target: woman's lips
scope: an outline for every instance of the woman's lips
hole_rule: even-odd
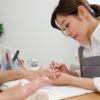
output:
[[[77,35],[73,36],[73,38],[75,39],[79,36]]]

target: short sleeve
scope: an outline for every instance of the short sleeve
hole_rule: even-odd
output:
[[[94,84],[97,89],[98,92],[100,92],[100,77],[95,77],[97,78],[93,78],[93,80]]]
[[[74,71],[78,73],[79,75],[80,76],[81,76],[80,67],[79,58],[77,57],[75,57],[75,61],[71,64],[70,69],[72,71]]]

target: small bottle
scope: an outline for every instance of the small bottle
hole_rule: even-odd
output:
[[[39,65],[39,61],[36,59],[31,59],[31,66],[33,67],[37,67]]]
[[[2,52],[1,65],[1,69],[4,70],[11,70],[12,69],[11,66],[11,61],[10,52],[8,48],[3,48]]]
[[[37,67],[39,65],[39,61],[36,59],[31,58],[31,59],[27,61],[28,65],[28,66],[33,67]]]

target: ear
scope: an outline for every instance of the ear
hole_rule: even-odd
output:
[[[88,12],[84,6],[79,6],[78,9],[78,16],[81,18],[85,18],[86,20],[88,13]]]

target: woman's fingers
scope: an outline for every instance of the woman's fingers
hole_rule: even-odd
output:
[[[51,70],[52,69],[56,69],[60,67],[61,65],[62,64],[52,61],[50,65]]]
[[[61,72],[55,72],[51,74],[50,79],[53,79],[59,77],[61,74]]]

